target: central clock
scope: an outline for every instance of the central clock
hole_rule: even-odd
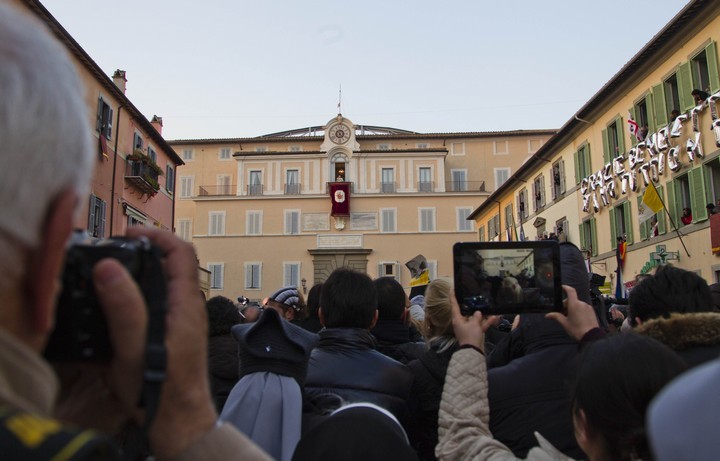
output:
[[[342,144],[348,141],[350,137],[350,129],[346,126],[342,124],[336,124],[329,129],[329,136],[332,141],[338,144]]]

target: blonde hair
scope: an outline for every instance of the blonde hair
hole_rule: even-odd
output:
[[[423,325],[423,333],[430,343],[437,338],[446,337],[454,338],[454,333],[452,325],[452,310],[450,302],[452,287],[451,283],[444,279],[436,279],[430,283],[426,289],[425,296],[425,319]]]

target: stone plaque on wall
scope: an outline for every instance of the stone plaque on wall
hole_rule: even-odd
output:
[[[331,234],[329,235],[317,235],[317,248],[321,249],[332,248],[363,248],[363,242],[362,235],[341,235]]]
[[[318,231],[325,231],[329,230],[329,213],[302,213],[302,230],[307,232]]]
[[[355,230],[375,230],[379,227],[377,225],[378,217],[377,213],[373,212],[364,212],[362,213],[351,213],[350,225],[350,229]]]

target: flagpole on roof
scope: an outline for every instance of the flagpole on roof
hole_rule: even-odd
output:
[[[689,252],[675,223],[672,218],[667,208],[661,195],[657,191],[652,180],[649,183],[648,187],[652,187],[655,191],[660,200],[664,210],[680,241],[685,251],[687,256],[690,257]]]

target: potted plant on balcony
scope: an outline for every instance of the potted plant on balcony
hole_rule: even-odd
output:
[[[139,176],[149,185],[152,190],[147,192],[151,197],[155,195],[159,189],[158,177],[163,175],[162,169],[148,156],[140,149],[136,149],[126,157],[127,161],[139,167],[138,169],[133,168],[133,176]]]

